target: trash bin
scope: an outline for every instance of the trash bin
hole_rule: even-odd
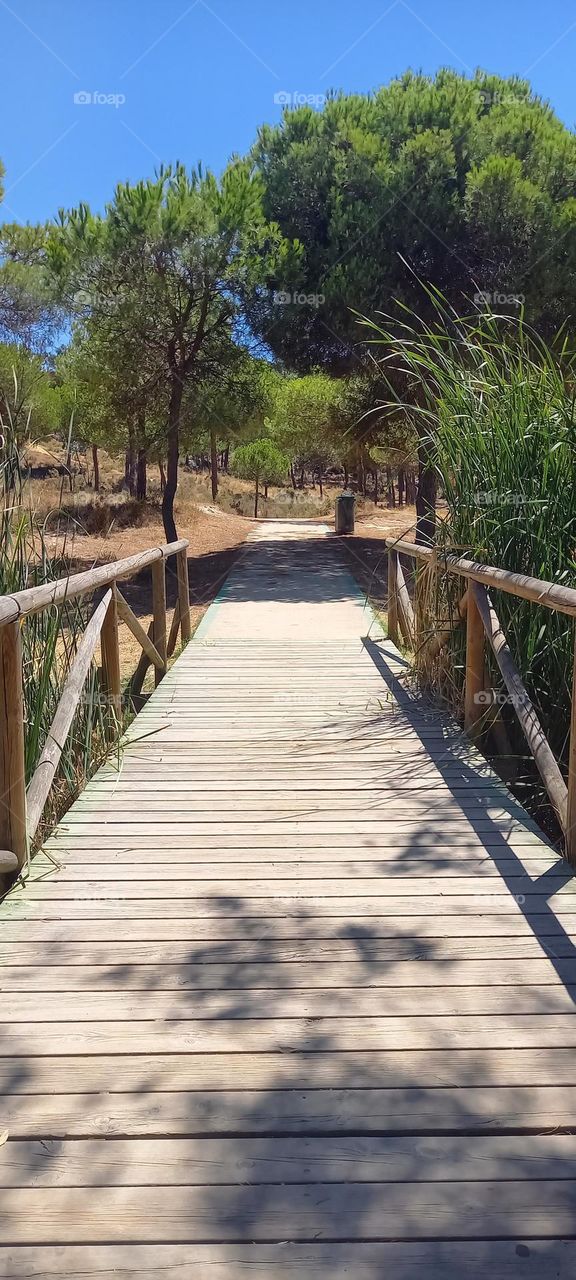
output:
[[[350,490],[344,490],[337,498],[335,504],[335,530],[336,534],[350,534],[354,532],[354,526],[355,496]]]

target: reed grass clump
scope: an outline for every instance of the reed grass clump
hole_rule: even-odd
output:
[[[33,775],[57,707],[65,680],[86,624],[88,606],[82,601],[73,600],[30,616],[22,623],[23,671],[25,710],[25,759],[27,784]],[[26,498],[16,433],[12,430],[9,404],[0,423],[2,446],[0,462],[0,596],[66,576],[69,571],[65,549],[56,557],[49,554],[42,526]],[[39,840],[67,808],[106,753],[105,710],[97,667],[93,662],[61,759],[38,835]]]
[[[416,425],[422,448],[437,473],[441,501],[436,534],[439,574],[436,590],[436,619],[455,615],[455,591],[463,591],[463,585],[440,574],[443,549],[555,583],[576,586],[576,357],[566,338],[547,343],[518,317],[476,313],[459,318],[440,295],[428,291],[437,318],[431,325],[404,311],[400,324],[371,324],[374,340],[385,347],[382,363],[391,390],[388,412],[405,414]],[[491,593],[515,659],[557,758],[565,765],[569,732],[574,638],[571,619],[500,592]],[[460,710],[464,675],[463,637],[457,628],[441,664],[442,693]],[[517,756],[525,756],[525,747],[511,707],[502,705],[502,718]],[[489,677],[494,691],[501,691],[501,681],[492,662]]]

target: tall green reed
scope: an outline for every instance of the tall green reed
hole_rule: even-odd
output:
[[[403,309],[399,320],[388,317],[367,324],[390,389],[387,412],[404,414],[415,425],[438,475],[442,503],[437,528],[438,548],[474,556],[482,561],[553,582],[576,586],[576,357],[564,339],[549,343],[527,326],[523,318],[476,313],[459,318],[438,292],[427,291],[436,308],[436,322],[429,324]],[[573,626],[570,619],[500,592],[491,593],[514,656],[556,755],[565,764],[569,731],[573,652]],[[464,663],[462,636],[455,634],[450,655],[454,680],[451,697],[456,710],[461,704]],[[511,708],[504,706],[502,715],[519,756],[525,748]],[[454,610],[454,581],[441,583],[437,611],[445,617],[448,605]],[[491,687],[498,691],[502,685],[492,662]]]
[[[85,628],[89,607],[82,601],[71,600],[28,617],[22,624],[26,782],[30,781],[45,743],[78,642]],[[0,595],[10,594],[30,586],[66,577],[70,571],[64,540],[58,554],[50,553],[44,532],[26,495],[26,480],[8,403],[0,419],[1,441],[0,468]],[[40,838],[62,814],[105,754],[105,707],[101,694],[98,672],[94,661],[61,758],[40,830]]]

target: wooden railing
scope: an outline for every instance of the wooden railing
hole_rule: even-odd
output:
[[[388,634],[395,644],[402,638],[407,647],[434,658],[448,642],[455,627],[466,620],[466,647],[464,705],[464,726],[472,738],[477,736],[486,712],[484,693],[486,689],[485,662],[487,641],[492,651],[528,745],[564,834],[566,858],[576,866],[576,647],[572,681],[571,726],[567,784],[557,763],[511,653],[504,633],[488,592],[490,587],[571,617],[576,617],[576,590],[439,551],[404,540],[388,540]],[[441,572],[463,578],[468,585],[459,600],[455,619],[437,624],[434,632],[423,622],[424,612],[420,596],[422,577],[417,575],[413,605],[405,582],[400,555],[411,558],[434,575]]]
[[[29,846],[36,833],[99,640],[102,660],[102,687],[107,706],[106,733],[111,742],[121,732],[121,678],[118,626],[120,620],[126,624],[143,649],[143,660],[139,664],[139,686],[149,665],[154,664],[156,685],[163,678],[180,630],[183,643],[190,638],[191,628],[187,560],[188,540],[181,540],[96,568],[0,598],[0,875],[18,872],[27,862]],[[75,654],[40,758],[28,788],[25,782],[25,727],[21,628],[28,616],[88,595],[107,587],[90,619]],[[147,634],[118,588],[118,582],[133,576],[151,565],[153,621]],[[166,559],[176,557],[178,596],[169,637],[166,633]]]

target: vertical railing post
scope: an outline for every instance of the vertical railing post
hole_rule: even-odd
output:
[[[568,765],[567,798],[565,842],[565,856],[572,865],[576,867],[576,623],[573,628],[575,637],[571,701],[571,722]]]
[[[19,620],[0,627],[0,874],[19,870],[26,864],[28,851],[26,809],[24,712],[21,627]]]
[[[467,596],[466,639],[466,652],[465,661],[466,667],[464,717],[465,729],[473,736],[477,724],[484,714],[485,702],[478,696],[485,690],[485,642],[483,622],[474,597],[474,584],[470,581]]]
[[[119,644],[117,598],[117,589],[115,581],[112,585],[112,594],[103,624],[101,634],[102,678],[103,686],[107,701],[106,731],[108,739],[113,741],[118,734],[118,730],[121,723],[121,686]]]
[[[391,547],[388,553],[388,611],[387,615],[388,625],[388,636],[392,643],[397,644],[399,639],[398,620],[398,553]]]
[[[156,561],[152,564],[153,625],[153,642],[164,662],[166,669],[167,661],[166,579],[164,558]],[[155,666],[155,686],[159,684],[166,672]]]
[[[181,637],[183,643],[187,642],[191,635],[191,625],[188,568],[187,559],[187,550],[185,546],[177,555],[178,594],[180,619]]]

